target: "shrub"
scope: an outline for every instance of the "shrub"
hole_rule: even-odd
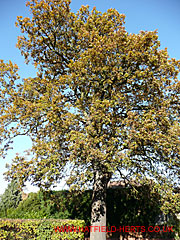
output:
[[[59,239],[64,240],[77,240],[84,239],[84,233],[79,231],[75,232],[63,232],[55,231],[56,226],[77,226],[77,228],[81,227],[81,229],[84,225],[84,221],[80,220],[56,220],[52,219],[46,220],[26,220],[14,219],[16,220],[8,219],[0,219],[0,240],[13,240],[18,239],[29,240],[33,239],[40,240],[55,240]]]

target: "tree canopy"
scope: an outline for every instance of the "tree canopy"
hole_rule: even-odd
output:
[[[37,69],[37,77],[20,80],[17,66],[12,63],[0,62],[0,78],[1,82],[0,103],[0,138],[4,143],[2,147],[2,155],[6,152],[13,138],[19,135],[27,135],[31,137],[33,145],[31,151],[32,156],[31,160],[21,157],[16,157],[8,173],[10,177],[18,177],[22,183],[28,180],[40,186],[47,187],[68,176],[67,183],[82,187],[99,181],[104,183],[101,188],[105,187],[112,176],[128,180],[147,181],[152,180],[154,188],[158,188],[163,197],[164,205],[177,210],[179,195],[177,189],[179,182],[180,128],[179,124],[180,84],[178,77],[180,66],[180,61],[169,57],[167,49],[161,49],[157,31],[142,31],[138,34],[128,33],[124,28],[125,16],[114,9],[110,9],[103,13],[94,8],[90,11],[88,6],[82,6],[76,14],[70,10],[70,0],[32,0],[27,3],[31,13],[31,18],[17,17],[17,24],[23,35],[19,37],[17,45],[27,62],[32,62]]]

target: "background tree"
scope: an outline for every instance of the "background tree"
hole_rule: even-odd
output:
[[[0,212],[4,211],[5,216],[7,217],[7,209],[12,208],[16,208],[22,199],[21,191],[20,190],[18,185],[18,181],[16,180],[12,180],[11,183],[10,182],[5,190],[4,194],[1,195],[0,200]]]
[[[37,185],[48,188],[64,177],[68,177],[67,183],[81,189],[90,185],[93,189],[91,224],[104,226],[106,221],[106,188],[109,180],[113,177],[140,182],[146,182],[153,178],[152,189],[156,188],[162,196],[163,208],[170,208],[177,212],[179,199],[179,193],[173,191],[179,184],[179,155],[180,151],[179,104],[179,97],[180,85],[178,79],[180,62],[174,59],[170,59],[166,49],[160,50],[160,44],[156,31],[148,32],[142,31],[138,34],[128,34],[123,27],[125,16],[112,9],[104,13],[98,12],[95,7],[91,12],[88,6],[82,6],[77,13],[70,12],[70,0],[33,0],[27,3],[33,17],[27,18],[18,17],[17,23],[23,34],[19,37],[17,45],[27,62],[31,61],[37,68],[37,77],[20,80],[17,71],[17,66],[10,63],[0,62],[1,95],[0,108],[1,138],[3,142],[2,155],[6,152],[13,138],[18,135],[27,135],[31,137],[33,144],[31,151],[33,155],[31,160],[19,157],[15,158],[11,167],[7,174],[11,178],[18,176],[22,184],[28,180]],[[101,232],[91,233],[91,239],[105,239],[105,233]]]

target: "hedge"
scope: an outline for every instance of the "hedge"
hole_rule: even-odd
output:
[[[42,220],[38,219],[0,219],[0,240],[15,240],[19,239],[24,240],[76,240],[84,239],[84,233],[80,231],[69,232],[65,232],[55,231],[55,228],[64,226],[68,227],[68,226],[72,227],[73,226],[77,227],[77,229],[82,228],[85,224],[86,223],[82,220],[72,220],[44,219]]]

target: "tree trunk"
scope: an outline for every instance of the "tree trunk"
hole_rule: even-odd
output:
[[[91,213],[91,223],[90,240],[106,240],[106,193],[108,178],[107,180],[107,175],[100,172],[101,171],[96,171],[95,176],[93,188],[92,206]]]

